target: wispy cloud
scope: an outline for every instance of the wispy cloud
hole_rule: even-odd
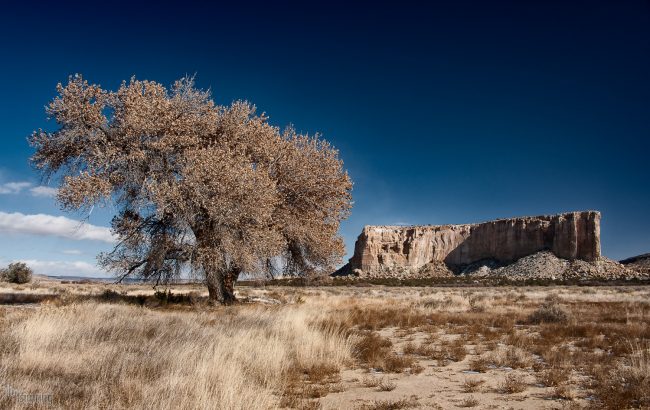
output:
[[[36,186],[29,189],[29,191],[32,196],[39,197],[53,197],[57,195],[58,189],[52,187],[44,186]]]
[[[7,182],[9,183],[0,184],[0,194],[16,194],[21,193],[25,189],[33,185],[32,183],[28,182]]]
[[[61,251],[63,254],[72,255],[79,255],[83,252],[77,249],[69,249]]]
[[[11,195],[20,194],[26,191],[31,195],[35,197],[54,197],[58,190],[55,188],[41,185],[37,186],[30,182],[24,181],[18,182],[9,182],[0,184],[0,194]]]
[[[29,259],[22,260],[15,260],[11,262],[23,262],[33,269],[36,274],[55,276],[71,276],[94,277],[102,277],[111,276],[106,272],[95,265],[84,261],[48,261]]]
[[[0,212],[0,232],[29,234],[36,235],[55,236],[68,239],[79,240],[87,240],[100,241],[108,243],[115,243],[116,239],[111,233],[109,228],[80,222],[63,216],[56,216],[44,214],[40,214],[26,215],[18,212],[12,213]]]

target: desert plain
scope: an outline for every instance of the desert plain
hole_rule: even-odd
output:
[[[283,286],[254,283],[235,287],[239,302],[231,306],[211,306],[202,284],[180,284],[154,290],[150,285],[66,281],[38,278],[28,285],[0,284],[0,408],[189,408],[250,409],[290,408],[305,409],[451,409],[455,408],[514,409],[643,408],[650,406],[650,287],[632,284],[617,286],[502,286],[462,285],[395,287],[357,282],[343,282],[335,286]]]

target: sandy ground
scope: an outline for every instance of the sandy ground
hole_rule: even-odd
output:
[[[642,330],[647,328],[650,296],[650,289],[645,287],[582,287],[424,288],[394,288],[379,286],[360,288],[342,286],[303,288],[277,287],[237,287],[238,296],[243,302],[270,306],[277,304],[279,310],[292,306],[320,306],[344,317],[356,308],[362,316],[356,323],[363,323],[364,312],[374,315],[385,306],[400,314],[455,314],[462,315],[483,314],[492,321],[500,315],[518,318],[507,328],[495,328],[504,335],[488,340],[481,336],[469,338],[464,346],[467,354],[462,360],[437,360],[405,352],[407,345],[426,345],[437,346],[464,337],[469,325],[438,323],[427,328],[420,323],[411,327],[390,325],[373,328],[375,333],[391,342],[390,350],[396,355],[414,358],[416,364],[409,369],[389,373],[352,361],[341,367],[338,380],[319,397],[309,398],[307,408],[339,409],[362,408],[383,409],[416,408],[448,409],[469,407],[485,409],[541,409],[590,408],[595,402],[593,392],[589,389],[585,374],[568,364],[571,377],[564,385],[571,390],[570,398],[558,398],[554,388],[540,383],[539,370],[530,365],[513,368],[491,364],[482,372],[470,371],[472,361],[492,351],[510,347],[507,337],[520,334],[538,338],[540,328],[517,323],[547,299],[557,300],[565,309],[574,311],[570,326],[580,326],[580,309],[583,304],[624,306],[626,318],[621,322],[632,324]],[[0,294],[53,295],[63,298],[78,295],[101,295],[108,290],[124,295],[153,295],[155,290],[149,285],[121,285],[101,283],[70,283],[41,278],[30,285],[0,284]],[[11,311],[41,309],[42,303],[0,304],[0,313],[7,315]],[[175,294],[207,295],[202,285],[177,285],[170,290]],[[523,391],[510,393],[503,390],[504,381],[510,377],[523,383]],[[580,339],[566,339],[548,349],[566,346],[572,349]],[[530,363],[544,363],[544,359],[529,351]],[[478,384],[472,391],[468,391],[467,382]],[[199,312],[204,308],[193,306],[190,312]],[[377,382],[382,382],[385,388],[376,387]],[[164,314],[165,310],[151,307]],[[368,322],[375,320],[368,316]]]
[[[478,401],[476,408],[485,409],[560,409],[568,404],[565,400],[552,399],[552,389],[536,383],[533,369],[524,370],[505,368],[493,368],[483,373],[468,370],[468,362],[476,355],[469,354],[463,361],[453,362],[443,367],[438,366],[435,360],[420,360],[419,364],[425,368],[421,374],[388,374],[374,371],[368,372],[358,369],[349,369],[342,372],[342,380],[345,391],[337,393],[332,393],[319,400],[324,409],[347,409],[352,406],[381,401],[397,401],[401,399],[413,397],[417,398],[418,408],[449,409],[466,407],[463,401],[474,398]],[[521,393],[505,394],[499,391],[499,384],[504,377],[512,373],[527,384],[526,391]],[[363,379],[370,377],[389,380],[396,385],[395,389],[389,392],[363,386]],[[467,393],[463,390],[463,383],[470,378],[484,381],[477,392]],[[398,346],[404,343],[404,337],[396,337],[394,331],[389,330],[381,333],[388,337]],[[578,407],[586,406],[587,400],[574,400],[570,404]],[[415,334],[416,340],[418,336],[424,338],[423,334]],[[473,346],[467,346],[472,354]]]

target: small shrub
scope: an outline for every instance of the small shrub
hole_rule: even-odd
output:
[[[334,383],[328,385],[329,391],[329,393],[338,393],[342,392],[346,390],[346,386],[342,383]]]
[[[400,373],[407,369],[415,365],[415,361],[412,357],[406,356],[399,356],[393,353],[390,353],[384,357],[382,361],[378,363],[376,363],[375,367],[383,371],[396,373]]]
[[[448,358],[456,362],[461,361],[465,358],[467,354],[467,350],[463,343],[465,343],[460,339],[458,339],[452,342],[447,351],[448,353]]]
[[[456,339],[452,341],[444,341],[437,348],[425,347],[421,347],[418,353],[431,359],[437,360],[439,366],[446,366],[451,361],[458,362],[463,360],[467,354],[467,350],[464,344],[464,339]]]
[[[435,349],[429,345],[425,343],[413,347],[413,349],[409,349],[407,345],[404,350],[404,354],[413,354],[424,357],[431,357],[435,356]],[[407,351],[412,350],[410,353]]]
[[[327,385],[308,384],[303,386],[301,390],[302,390],[300,394],[303,399],[315,399],[326,396],[330,391]]]
[[[364,387],[375,388],[373,387],[378,387],[381,382],[381,380],[377,378],[373,377],[365,377],[361,382]]]
[[[413,408],[418,407],[418,401],[417,396],[414,395],[409,398],[403,398],[399,400],[385,400],[375,401],[369,404],[365,404],[358,407],[358,409],[369,410],[397,410],[402,409]]]
[[[364,332],[358,340],[354,343],[353,350],[353,356],[361,362],[365,367],[378,369],[387,372],[391,372],[400,373],[416,364],[414,359],[409,356],[400,356],[391,351],[392,342],[388,339],[379,335],[375,332]]]
[[[192,291],[188,293],[187,297],[191,305],[197,305],[200,303],[201,299],[201,295],[200,293],[195,291]]]
[[[0,271],[0,278],[4,281],[17,284],[22,284],[29,283],[32,279],[33,270],[24,263],[20,262],[10,263],[7,268]]]
[[[409,342],[404,345],[403,349],[402,349],[404,354],[416,354],[418,350],[418,347],[414,344],[411,342]]]
[[[566,382],[569,378],[569,373],[568,369],[559,367],[552,367],[542,371],[537,377],[540,383],[548,387],[553,387],[558,386],[562,383]]]
[[[499,367],[506,367],[514,369],[517,368],[525,368],[530,367],[533,363],[532,356],[524,350],[513,346],[508,346],[506,347],[500,347],[496,350],[489,353],[486,358],[488,360],[495,365]]]
[[[397,386],[396,383],[395,383],[391,381],[387,378],[382,378],[377,386],[379,391],[390,391],[394,390]]]
[[[340,368],[332,364],[322,362],[324,363],[317,363],[305,368],[301,369],[301,373],[312,383],[321,383],[325,382],[330,383],[338,382],[340,379]]]
[[[549,323],[567,323],[569,319],[569,315],[567,311],[562,308],[554,299],[550,301],[546,302],[535,311],[528,317],[528,323],[532,324]]]
[[[487,359],[483,357],[479,357],[472,359],[469,364],[469,369],[472,371],[481,372],[479,373],[484,373],[488,368],[489,363]]]
[[[281,398],[280,403],[280,408],[298,408],[302,410],[317,410],[321,408],[320,404],[317,400],[307,399],[303,398],[298,395],[286,395]]]
[[[466,378],[463,383],[462,387],[464,392],[469,393],[477,392],[482,384],[486,383],[483,379],[473,378]]]
[[[103,301],[110,302],[114,302],[122,299],[123,295],[111,289],[107,289],[100,295],[99,299]]]
[[[465,398],[459,405],[459,407],[467,408],[476,407],[479,403],[479,402],[476,398],[472,397],[467,397],[469,398]]]
[[[354,343],[353,352],[353,356],[364,364],[371,365],[381,360],[385,357],[390,354],[390,348],[393,344],[389,339],[385,338],[374,332],[367,332],[362,334],[359,340]]]
[[[523,392],[526,388],[526,383],[522,382],[520,377],[519,377],[514,374],[508,374],[504,379],[499,385],[499,390],[503,393],[511,394]]]
[[[553,390],[553,397],[564,400],[569,400],[571,401],[576,399],[577,397],[576,391],[569,386],[565,385],[557,385]]]
[[[544,346],[547,350],[541,349],[541,354],[542,357],[546,363],[553,367],[569,367],[572,363],[572,355],[569,347],[565,345],[563,346]]]
[[[201,298],[199,292],[181,293],[174,293],[169,289],[160,291],[158,290],[155,291],[153,298],[157,304],[161,306],[174,305],[184,304],[185,305],[195,305],[199,303]]]
[[[525,351],[521,349],[511,346],[509,346],[505,351],[502,366],[506,366],[512,368],[525,368],[529,367],[532,363],[532,359],[530,355]]]

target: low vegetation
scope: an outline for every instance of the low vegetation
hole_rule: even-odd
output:
[[[462,387],[463,387],[464,392],[468,393],[472,393],[476,392],[480,390],[480,386],[484,384],[486,382],[482,379],[474,378],[466,378],[463,383]]]
[[[28,267],[25,263],[20,262],[16,262],[8,265],[8,267],[4,269],[0,269],[0,280],[12,283],[19,284],[24,284],[29,283],[32,279],[33,274],[32,269]]]
[[[566,310],[561,307],[556,299],[550,298],[542,305],[528,316],[528,322],[532,324],[549,323],[567,323],[569,319],[569,315]]]
[[[7,283],[0,287],[0,389],[0,408],[35,408],[27,398],[47,396],[55,408],[248,408],[362,408],[371,409],[485,407],[502,405],[504,400],[513,400],[517,408],[553,407],[648,408],[650,404],[650,289],[643,287],[579,288],[575,287],[471,288],[241,287],[237,294],[242,303],[228,307],[214,307],[199,286],[183,285],[157,293],[141,285],[109,285],[53,282],[22,285]]]

